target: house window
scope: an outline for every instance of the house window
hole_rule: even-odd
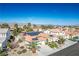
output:
[[[3,38],[5,35],[5,33],[2,33]]]
[[[0,42],[0,48],[2,44]]]

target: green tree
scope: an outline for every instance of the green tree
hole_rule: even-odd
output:
[[[15,37],[11,35],[9,40],[8,41],[10,42],[15,40]]]
[[[24,24],[23,29],[26,29],[28,27],[25,25]]]
[[[14,29],[12,33],[13,33],[14,36],[16,36],[24,30],[21,28],[17,28],[15,29]]]
[[[12,36],[17,36],[18,34],[17,29],[14,29],[12,33],[14,35]]]
[[[37,25],[33,24],[33,27],[36,28],[37,28]]]
[[[23,27],[24,32],[25,31],[27,30],[27,26],[25,24]]]
[[[24,30],[21,28],[17,28],[17,32],[20,33]]]
[[[26,28],[28,29],[25,31],[29,32],[34,30],[31,28]]]
[[[7,48],[11,48],[11,42],[8,41],[7,44]]]
[[[1,25],[0,23],[0,27],[1,29]]]
[[[51,29],[54,27],[51,25],[46,26]]]
[[[14,24],[14,26],[17,30],[18,27],[18,24]]]
[[[31,23],[27,23],[29,24],[26,26],[31,27]]]
[[[3,23],[1,26],[1,28],[9,28],[9,25],[7,23]]]
[[[18,28],[18,24],[14,24],[15,29],[13,31],[13,35],[15,36],[22,32],[24,30],[22,28]]]
[[[46,26],[45,25],[41,25],[42,30],[43,29],[46,29]]]

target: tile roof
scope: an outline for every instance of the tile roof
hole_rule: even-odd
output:
[[[47,34],[43,33],[38,34],[40,35],[34,36],[28,35],[28,34],[24,36],[25,40],[29,42],[32,42],[34,40],[47,40],[46,36],[47,38]]]
[[[32,36],[28,35],[27,35],[23,37],[25,38],[25,40],[29,42],[32,42]]]
[[[41,33],[37,36],[40,37],[47,37],[49,36],[45,33]]]
[[[44,37],[38,37],[38,40],[43,41],[48,39]]]

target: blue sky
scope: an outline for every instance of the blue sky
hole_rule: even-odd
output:
[[[30,22],[36,24],[51,24],[58,25],[56,24],[61,25],[75,25],[79,24],[79,4],[65,4],[67,3],[63,4],[65,3],[61,4],[52,3],[50,4],[32,4],[34,3],[30,4],[26,3],[28,4],[11,4],[5,3],[7,4],[0,4],[0,22],[6,22],[10,23],[13,22],[22,23],[26,23]]]

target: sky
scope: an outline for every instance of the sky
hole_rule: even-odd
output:
[[[77,3],[73,4],[71,3],[67,4],[69,3],[48,3],[50,4],[46,3],[18,3],[20,4],[16,3],[17,4],[13,3],[5,3],[7,4],[3,3],[5,4],[1,3],[3,4],[0,3],[0,22],[15,23],[15,22],[18,23],[28,23],[29,22],[35,24],[45,24],[60,25],[79,25],[79,4]]]

